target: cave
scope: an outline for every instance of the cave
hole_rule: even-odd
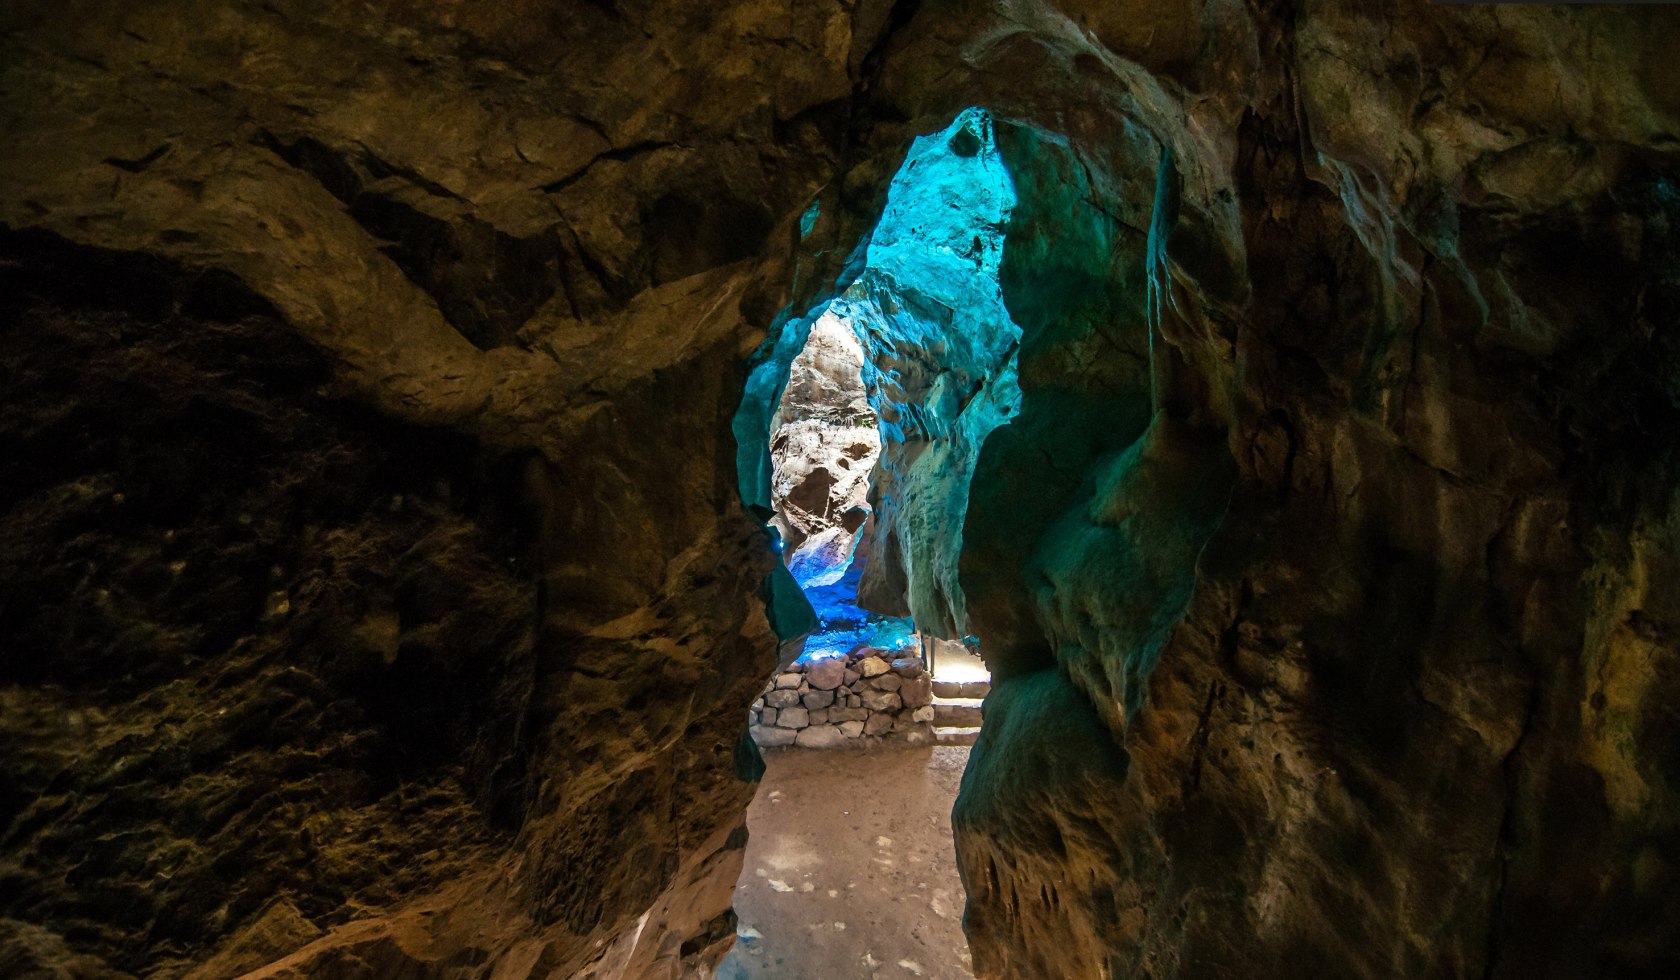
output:
[[[1680,67],[1674,6],[1252,0],[678,0],[274,4],[249,0],[17,1],[0,13],[0,600],[0,976],[40,980],[707,979],[750,941],[736,901],[775,768],[798,754],[837,770],[908,751],[948,760],[936,819],[947,879],[919,879],[963,948],[881,958],[829,922],[820,979],[1203,980],[1228,977],[1655,978],[1680,975]],[[963,746],[916,719],[940,669],[977,650],[987,686]],[[826,833],[905,847],[908,814],[883,805]],[[827,894],[773,874],[793,909]]]
[[[826,297],[801,316],[789,316],[760,349],[736,418],[743,500],[766,514],[773,547],[811,608],[804,631],[784,630],[782,664],[754,711],[750,732],[761,747],[836,746],[867,735],[971,740],[988,680],[956,576],[971,481],[984,439],[1018,412],[1016,359],[1021,333],[1004,306],[998,274],[1016,194],[985,110],[970,106],[941,130],[916,139],[891,182],[880,217]],[[819,199],[803,213],[801,235],[816,235],[823,208]]]

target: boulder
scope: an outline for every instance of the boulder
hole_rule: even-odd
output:
[[[813,726],[823,725],[831,721],[829,709],[822,708],[808,710],[808,725]]]
[[[864,722],[859,720],[848,720],[838,725],[838,730],[849,739],[858,737],[862,735],[865,727]]]
[[[783,673],[778,675],[774,683],[775,688],[780,689],[790,689],[797,688],[803,679],[803,674],[793,672]]]
[[[874,712],[891,712],[896,711],[902,707],[902,700],[896,692],[869,690],[863,693],[861,698],[863,706]]]
[[[904,677],[912,677],[924,674],[925,672],[919,659],[910,657],[900,657],[891,661],[890,667],[894,673]]]
[[[904,682],[898,674],[888,673],[873,678],[870,682],[870,687],[875,690],[886,691],[898,691]]]
[[[843,686],[850,687],[858,682],[862,677],[861,673],[849,667],[843,671]]]
[[[864,733],[870,735],[881,735],[891,732],[895,725],[895,716],[886,712],[875,712],[864,724]]]
[[[802,701],[805,707],[809,709],[825,708],[834,703],[836,694],[831,690],[814,690],[802,695]]]
[[[797,733],[786,728],[759,726],[749,731],[757,744],[762,747],[783,747],[795,744]]]
[[[890,668],[887,662],[878,656],[871,655],[862,659],[858,662],[858,670],[863,677],[870,678],[879,676],[888,672]]]
[[[774,725],[777,719],[778,709],[771,707],[765,707],[762,711],[760,716],[759,723],[766,726]]]
[[[838,657],[832,657],[813,662],[807,667],[806,678],[811,688],[815,690],[833,690],[845,683],[846,668],[843,659]]]
[[[846,744],[848,738],[838,727],[824,724],[808,727],[798,732],[794,742],[798,747],[820,749],[837,747]]]
[[[931,704],[916,708],[911,715],[912,721],[921,724],[932,723],[934,716],[934,710]]]
[[[802,707],[790,707],[781,710],[778,715],[776,723],[778,727],[789,729],[799,729],[807,726],[809,722],[809,715],[807,710]]]
[[[905,680],[898,691],[905,707],[915,709],[931,704],[933,694],[931,678],[925,675]]]

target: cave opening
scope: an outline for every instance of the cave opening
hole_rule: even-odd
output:
[[[782,665],[753,718],[758,744],[825,746],[864,735],[972,737],[987,676],[956,574],[970,482],[983,440],[1020,410],[1016,363],[1021,333],[1004,304],[998,277],[1006,226],[1016,204],[1015,187],[996,145],[990,113],[970,107],[940,131],[916,138],[891,182],[879,221],[854,254],[837,289],[802,316],[789,317],[761,354],[736,421],[744,498],[762,514],[780,557]],[[878,677],[884,663],[901,681],[879,681],[880,695],[834,687],[829,680]],[[936,726],[930,684],[943,684],[942,700],[965,701],[949,720],[975,723]],[[822,214],[819,200],[801,217],[801,236],[810,237]],[[819,668],[817,683],[791,680],[830,659],[844,666]]]
[[[743,497],[762,518],[779,559],[770,582],[769,616],[783,644],[778,668],[750,712],[750,737],[764,749],[877,748],[862,765],[806,754],[771,756],[745,872],[736,899],[744,928],[727,976],[750,976],[762,942],[793,958],[815,955],[809,937],[790,950],[776,945],[790,901],[779,892],[813,893],[795,904],[830,904],[842,924],[859,885],[868,893],[882,862],[923,862],[932,869],[924,894],[904,894],[882,876],[875,901],[905,903],[906,936],[872,938],[884,948],[922,934],[946,937],[939,974],[967,961],[956,910],[961,904],[948,816],[958,777],[981,727],[981,705],[990,683],[957,576],[969,491],[983,442],[1021,410],[1016,363],[1022,334],[1004,304],[998,273],[1016,196],[986,109],[969,108],[942,130],[915,139],[890,183],[881,213],[831,292],[774,331],[751,375],[735,422]],[[838,823],[866,829],[859,850],[802,846],[805,834]],[[799,223],[808,242],[824,220],[819,197]],[[824,889],[824,874],[853,875],[843,888]],[[904,948],[909,962],[935,953]]]

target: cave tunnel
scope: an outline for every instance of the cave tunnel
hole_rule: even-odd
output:
[[[845,739],[889,734],[972,739],[988,678],[968,623],[956,572],[970,482],[983,440],[1018,411],[1015,357],[1021,335],[1004,305],[997,275],[1016,194],[993,138],[991,114],[975,107],[959,114],[945,129],[916,140],[890,185],[884,208],[843,284],[803,316],[789,317],[760,352],[735,428],[743,443],[743,492],[749,501],[767,501],[773,545],[811,606],[816,623],[809,632],[786,636],[788,667],[803,675],[818,661],[838,658],[859,691],[800,683],[804,704],[772,687],[755,710],[753,733],[761,745],[838,744]],[[801,235],[810,236],[821,211],[819,200],[804,215]],[[872,681],[860,674],[893,663],[893,677]],[[769,485],[745,485],[755,475]]]
[[[1680,977],[1680,58],[1674,5],[1188,0],[673,0],[269,4],[250,0],[15,0],[0,20],[0,745],[0,976],[39,980],[740,980],[1206,980],[1301,977],[1558,980]]]

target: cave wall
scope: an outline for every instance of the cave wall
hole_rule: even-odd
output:
[[[737,10],[534,5],[258,3],[8,5],[3,75],[7,120],[0,180],[5,296],[0,712],[0,972],[8,976],[694,976],[726,951],[756,752],[744,739],[743,713],[775,666],[776,637],[757,596],[774,558],[735,493],[729,425],[751,350],[782,306],[797,216],[832,156],[827,104],[852,91],[851,53],[878,27],[837,7],[790,18]]]
[[[726,946],[752,757],[742,714],[811,613],[765,547],[769,416],[792,357],[751,360],[763,337],[846,288],[914,140],[983,105],[1016,189],[999,278],[1020,339],[1020,415],[985,439],[963,530],[958,583],[998,681],[954,817],[980,976],[1669,976],[1676,971],[1676,550],[1680,72],[1668,54],[1680,24],[1665,10],[1322,2],[507,3],[16,3],[5,9],[0,204],[5,279],[0,688],[0,972],[29,976],[673,976],[701,974]]]
[[[1125,29],[1092,16],[1086,32],[1026,29],[986,48],[1024,78],[1070,62],[1117,81],[1080,90],[1106,140],[1083,135],[1088,122],[1025,111],[1022,135],[1003,145],[1022,196],[1004,265],[1005,297],[1022,329],[1022,415],[986,443],[971,496],[962,579],[997,682],[954,815],[978,976],[1662,976],[1677,965],[1673,760],[1674,620],[1640,582],[1669,571],[1679,408],[1673,384],[1676,83],[1643,39],[1677,30],[1670,15],[1549,10],[1492,13],[1398,4],[1359,10],[1319,4],[1248,11],[1244,27],[1203,38],[1204,67],[1252,66],[1249,86],[1186,98],[1204,68],[1125,63]]]

